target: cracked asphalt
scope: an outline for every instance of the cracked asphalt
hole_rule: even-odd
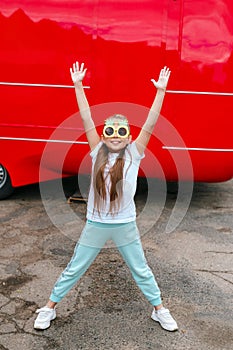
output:
[[[132,279],[129,271],[115,247],[110,245],[103,249],[86,274],[57,307],[57,318],[46,331],[37,331],[33,329],[36,309],[44,305],[57,278],[70,259],[82,225],[70,226],[66,223],[70,235],[58,229],[51,220],[43,204],[38,184],[17,189],[9,199],[0,202],[1,238],[0,255],[0,350],[40,350],[44,349],[69,350],[89,349],[111,350],[145,350],[150,349],[189,350],[229,350],[233,348],[233,180],[224,183],[214,184],[195,184],[191,202],[185,217],[176,229],[169,233],[165,228],[177,199],[177,190],[175,185],[170,184],[166,196],[166,201],[160,214],[142,237],[142,241],[148,262],[154,272],[162,293],[164,302],[178,322],[179,331],[172,333],[164,331],[159,325],[150,319],[151,307],[140,292]],[[56,195],[54,191],[46,197],[58,214],[68,208],[84,221],[86,206],[85,202],[73,202],[69,204],[63,197]],[[142,183],[139,187],[136,197],[137,211],[142,211],[147,200],[146,185]],[[74,179],[64,180],[64,191],[68,197],[75,191]],[[158,210],[161,203],[160,198],[155,196],[152,210]],[[139,225],[148,225],[147,210]],[[56,189],[56,181],[52,184]]]

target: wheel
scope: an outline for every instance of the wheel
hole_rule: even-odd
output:
[[[14,189],[12,186],[10,177],[7,171],[4,166],[0,164],[0,199],[2,199],[6,198],[12,194],[14,190]]]

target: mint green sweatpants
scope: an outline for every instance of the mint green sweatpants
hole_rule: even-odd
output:
[[[146,261],[143,250],[136,223],[135,221],[127,223],[117,224],[109,224],[87,221],[79,241],[76,245],[73,256],[65,269],[60,276],[55,284],[49,299],[54,302],[59,302],[79,280],[86,271],[97,256],[101,249],[108,240],[113,240],[120,253],[128,266],[136,283],[150,303],[155,306],[160,305],[161,303],[160,291],[153,274]]]

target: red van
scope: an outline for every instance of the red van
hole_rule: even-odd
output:
[[[126,114],[129,119],[133,136],[138,132],[152,102],[155,91],[149,79],[157,78],[160,68],[165,65],[169,66],[172,72],[162,112],[147,151],[149,156],[143,160],[140,176],[163,177],[168,180],[182,180],[216,182],[230,180],[233,175],[233,139],[232,135],[233,117],[233,2],[229,0],[170,0],[166,1],[144,0],[100,0],[54,1],[2,0],[0,6],[0,100],[0,199],[9,196],[15,187],[56,178],[89,172],[88,147],[78,113],[74,90],[71,82],[69,70],[75,60],[84,61],[88,71],[85,81],[87,97],[92,108],[93,116],[100,128],[103,121],[111,112]]]

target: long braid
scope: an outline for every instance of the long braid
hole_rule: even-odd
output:
[[[100,213],[104,209],[107,195],[106,188],[106,181],[104,172],[106,165],[108,161],[108,154],[109,152],[104,143],[100,149],[97,156],[96,161],[94,168],[93,178],[94,188],[94,208]],[[124,157],[125,153],[125,148],[120,151],[115,163],[109,170],[110,179],[111,183],[110,192],[110,204],[109,213],[114,215],[119,208],[123,193],[123,172],[125,161]]]
[[[110,170],[111,185],[110,192],[110,207],[109,212],[114,214],[119,208],[123,193],[123,172],[125,161],[124,156],[125,152],[125,148],[120,151],[115,163],[111,169]]]
[[[104,143],[99,150],[98,153],[94,168],[93,176],[94,192],[94,207],[99,213],[100,215],[100,210],[103,206],[105,201],[106,201],[106,187],[104,175],[104,170],[106,165],[108,161],[108,155],[109,151]]]

